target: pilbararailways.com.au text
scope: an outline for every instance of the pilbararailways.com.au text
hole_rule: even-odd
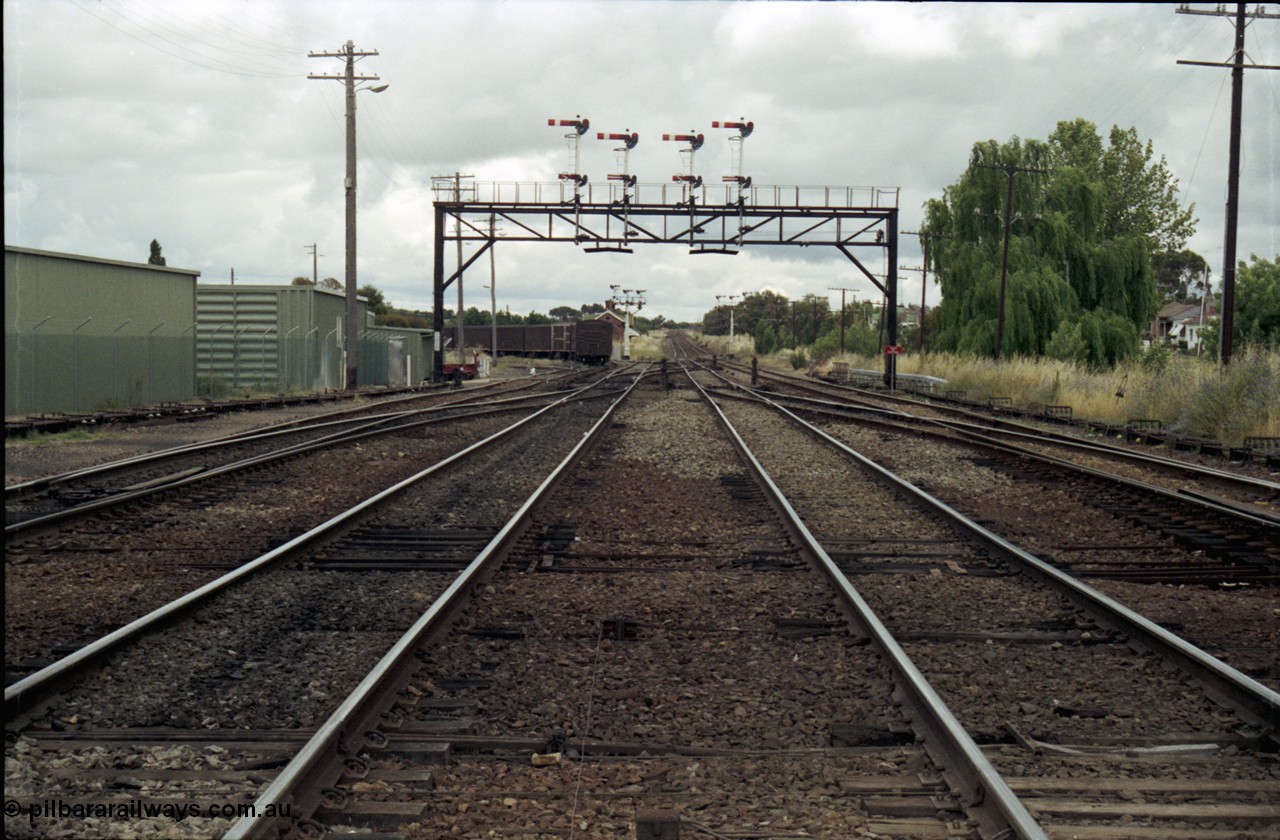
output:
[[[167,819],[180,822],[189,818],[224,819],[257,818],[257,808],[254,803],[233,803],[211,804],[148,801],[137,799],[121,802],[71,802],[61,799],[48,799],[27,803],[12,799],[6,799],[4,811],[6,817],[28,816],[31,826],[58,819],[82,820],[90,819],[123,820]],[[269,818],[290,818],[291,804],[267,805],[263,816]]]

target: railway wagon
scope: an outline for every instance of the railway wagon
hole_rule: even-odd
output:
[[[577,323],[574,339],[574,354],[577,359],[587,364],[602,364],[611,361],[614,330],[612,324],[605,321],[594,320]]]
[[[523,355],[526,349],[525,342],[525,333],[526,327],[522,325],[503,325],[497,327],[498,354],[517,355]],[[464,331],[465,347],[470,348],[479,348],[492,354],[492,328],[488,326],[465,326]]]
[[[497,355],[516,355],[534,357],[575,359],[589,363],[602,363],[611,359],[613,331],[612,326],[606,322],[589,321],[574,324],[522,325],[501,325],[497,327]],[[472,325],[464,328],[465,347],[492,352],[493,330],[491,326]]]

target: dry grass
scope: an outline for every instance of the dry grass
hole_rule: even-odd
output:
[[[649,333],[632,338],[629,343],[630,356],[632,360],[661,360],[664,356],[662,343],[666,335],[666,330],[656,330]]]
[[[1238,445],[1249,436],[1280,437],[1280,352],[1257,351],[1240,354],[1225,371],[1209,359],[1172,355],[1162,364],[1152,359],[1129,362],[1109,371],[1098,372],[1076,364],[1052,360],[1013,359],[997,364],[991,360],[946,354],[908,355],[900,358],[898,372],[929,375],[947,379],[950,389],[966,391],[969,398],[1009,397],[1015,406],[1070,405],[1076,418],[1121,424],[1131,419],[1158,419],[1167,427],[1184,434],[1215,439],[1229,445]],[[854,368],[881,369],[883,362],[877,358],[845,356],[838,358]]]
[[[728,336],[720,335],[714,335],[710,336],[698,334],[694,334],[694,338],[701,344],[712,352],[721,355],[733,355],[744,358],[749,357],[755,353],[754,337],[747,335],[735,334],[731,348]]]

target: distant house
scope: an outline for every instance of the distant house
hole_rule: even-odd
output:
[[[1200,352],[1204,327],[1217,316],[1216,308],[1209,304],[1197,303],[1169,303],[1161,308],[1148,329],[1151,342],[1177,346],[1192,352]]]
[[[632,338],[638,337],[639,333],[633,328],[627,326],[624,314],[616,312],[607,308],[605,312],[597,316],[595,320],[607,321],[613,325],[614,331],[614,339],[615,343],[619,343],[624,339],[624,334]]]

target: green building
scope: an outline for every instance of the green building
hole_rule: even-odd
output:
[[[201,283],[197,287],[197,329],[196,364],[203,397],[245,389],[270,392],[335,390],[345,388],[344,339],[345,293],[306,285],[230,285]],[[358,338],[359,356],[357,363],[359,385],[401,387],[417,383],[430,374],[428,331],[372,326],[365,298],[357,298],[357,321],[366,325]]]
[[[190,400],[195,396],[196,291],[198,271],[31,249],[5,245],[5,415],[91,412],[138,405]]]

